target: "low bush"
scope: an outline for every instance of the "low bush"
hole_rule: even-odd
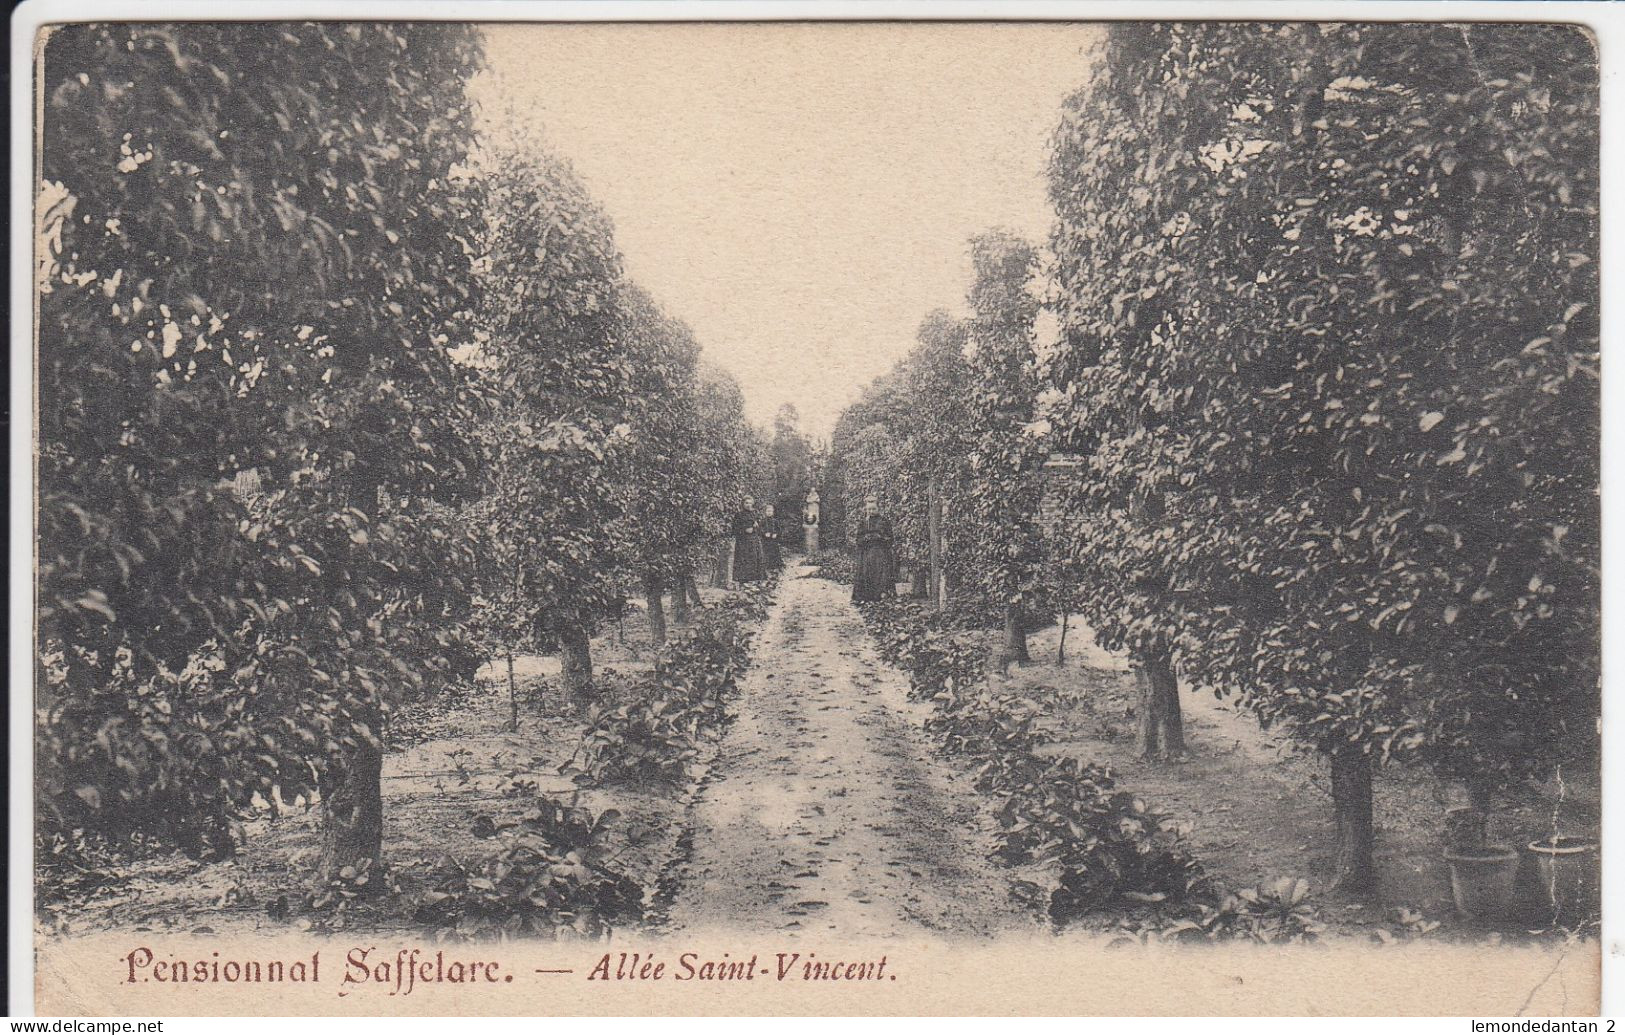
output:
[[[931,699],[942,693],[956,698],[984,683],[988,654],[982,633],[965,628],[963,615],[955,611],[936,611],[923,602],[898,599],[864,605],[864,612],[877,638],[882,655],[902,667],[910,676],[912,698]]]
[[[515,822],[497,823],[488,816],[475,816],[475,833],[502,840],[502,848],[468,863],[447,855],[430,873],[426,887],[409,902],[414,920],[435,928],[438,938],[481,938],[556,937],[565,932],[592,939],[607,936],[617,925],[641,918],[645,891],[638,882],[613,869],[607,851],[608,833],[622,820],[619,812],[610,809],[595,815],[587,809],[542,797]]]
[[[987,643],[982,633],[965,629],[963,616],[933,611],[912,601],[889,601],[864,608],[884,656],[902,666],[910,675],[912,697],[932,700],[937,710],[926,726],[947,751],[972,761],[977,789],[996,797],[999,828],[994,855],[1005,864],[1047,864],[1054,879],[1045,899],[1046,912],[1057,925],[1066,925],[1112,905],[1174,907],[1214,896],[1213,889],[1173,823],[1136,796],[1118,789],[1106,768],[1046,752],[1040,714],[1028,702],[993,689],[986,678]]]
[[[615,707],[597,704],[589,710],[586,730],[575,754],[559,768],[561,772],[574,772],[577,784],[627,784],[644,791],[652,785],[675,785],[689,776],[691,764],[697,759],[701,730],[696,718],[687,710],[668,701],[643,698]]]
[[[932,701],[937,711],[926,726],[948,752],[972,760],[976,788],[998,800],[994,857],[1007,864],[1048,864],[1054,882],[1048,891],[1021,881],[1055,924],[1065,926],[1113,907],[1141,912],[1138,923],[1120,928],[1139,940],[1244,940],[1271,942],[1314,940],[1321,928],[1304,881],[1284,878],[1264,887],[1221,894],[1183,842],[1178,825],[1135,795],[1119,789],[1107,768],[1047,752],[1041,713],[1028,700],[995,690],[986,678],[987,641],[974,613],[937,611],[914,601],[886,601],[863,608],[884,656],[903,667],[911,679],[911,696]]]
[[[335,933],[351,925],[356,914],[370,901],[385,896],[399,897],[402,891],[398,873],[370,860],[364,860],[353,866],[346,866],[317,885],[306,898],[312,929]],[[266,908],[273,918],[286,919],[288,906],[287,896],[280,896]]]
[[[1217,902],[1192,902],[1187,909],[1123,927],[1124,934],[1136,941],[1195,942],[1238,940],[1270,944],[1314,942],[1324,928],[1309,898],[1309,884],[1302,879],[1280,878],[1268,885],[1243,889],[1223,897]]]
[[[597,703],[588,712],[582,742],[559,770],[574,773],[578,784],[624,784],[641,789],[678,786],[690,777],[704,741],[721,730],[731,718],[725,703],[747,663],[753,625],[765,615],[770,586],[752,588],[700,609],[689,629],[667,643],[658,655],[653,672],[636,682],[621,704]]]

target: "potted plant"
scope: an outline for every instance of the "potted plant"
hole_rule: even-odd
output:
[[[1527,848],[1529,878],[1537,920],[1549,922],[1554,925],[1574,926],[1596,916],[1599,904],[1599,844],[1594,838],[1553,834],[1549,837],[1529,842]]]

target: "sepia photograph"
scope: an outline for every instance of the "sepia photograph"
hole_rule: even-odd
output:
[[[32,38],[32,311],[14,314],[23,487],[27,643],[12,644],[31,792],[25,831],[34,1010],[45,1015],[983,1014],[1597,1016],[1602,1002],[1601,70],[1595,32],[1510,4],[1515,20],[1380,21],[1281,5],[1279,20],[1200,20],[60,20]]]

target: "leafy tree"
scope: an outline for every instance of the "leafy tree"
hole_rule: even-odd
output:
[[[53,31],[45,50],[41,228],[49,244],[40,268],[39,429],[40,812],[50,828],[155,829],[199,853],[230,851],[223,820],[257,793],[309,794],[319,784],[326,804],[328,869],[378,854],[378,732],[393,688],[419,682],[437,666],[437,617],[466,605],[466,547],[444,515],[467,488],[468,453],[457,433],[469,400],[444,345],[475,290],[465,248],[475,212],[454,173],[470,148],[472,118],[461,85],[481,62],[474,31],[449,25],[271,24],[73,25]]]
[[[827,530],[831,542],[844,541],[845,513],[861,513],[864,497],[872,491],[881,497],[895,528],[898,557],[915,571],[915,593],[926,594],[933,555],[933,506],[940,516],[947,501],[961,498],[969,444],[966,427],[970,377],[965,358],[967,326],[942,309],[929,313],[919,328],[916,345],[893,369],[870,385],[839,417],[821,478]],[[967,549],[972,535],[938,528],[937,555],[940,567],[949,537]]]
[[[700,425],[699,446],[694,455],[698,481],[706,490],[694,514],[700,529],[694,539],[696,550],[711,547],[718,586],[726,584],[732,519],[746,496],[755,492],[753,478],[760,443],[745,417],[743,394],[736,380],[727,371],[701,358],[698,369],[696,408]]]
[[[911,404],[909,420],[901,431],[906,435],[901,470],[910,483],[911,505],[901,509],[898,522],[902,541],[915,564],[917,591],[927,592],[929,578],[924,578],[934,559],[938,576],[945,578],[949,562],[945,545],[949,532],[942,527],[944,502],[961,496],[970,445],[968,402],[971,392],[971,375],[966,363],[967,325],[940,308],[927,315],[917,332],[917,343],[902,363],[904,389]]]
[[[788,540],[792,531],[799,526],[799,515],[811,483],[813,460],[813,445],[800,429],[800,416],[793,404],[784,403],[775,415],[770,449],[773,466],[773,482],[771,493],[766,500],[774,505],[776,512],[775,519],[783,536]]]
[[[920,521],[910,519],[911,495],[904,481],[900,443],[906,433],[910,404],[900,365],[866,386],[857,401],[846,408],[838,418],[831,439],[831,461],[825,470],[820,491],[824,543],[853,545],[867,495],[878,496],[883,510],[892,517],[904,559],[913,559],[918,549],[911,533]]]
[[[672,588],[675,607],[684,614],[694,564],[691,547],[704,533],[705,509],[714,489],[707,479],[715,472],[702,453],[702,428],[696,392],[698,347],[687,327],[665,315],[643,290],[632,285],[621,290],[624,326],[622,334],[632,358],[634,411],[631,422],[633,446],[629,461],[627,514],[633,546],[632,562],[645,597],[652,641],[664,644],[667,630],[662,594]]]
[[[619,566],[627,554],[624,479],[630,454],[633,368],[623,339],[619,259],[609,222],[565,163],[523,138],[490,145],[479,157],[477,173],[485,188],[487,222],[481,241],[481,276],[490,282],[479,313],[482,339],[478,360],[492,402],[478,431],[488,454],[488,480],[481,512],[489,557],[507,570],[487,582],[486,599],[499,609],[494,624],[516,633],[528,626],[530,645],[561,652],[565,688],[576,697],[586,693],[591,677],[590,637],[599,621],[622,605]]]
[[[845,493],[844,508],[849,515],[862,516],[868,496],[876,497],[879,508],[884,514],[893,514],[905,507],[908,501],[899,474],[900,446],[888,427],[877,423],[862,428],[853,435],[845,451],[846,469],[843,484]],[[848,521],[849,545],[855,546],[858,520]]]
[[[1013,660],[1028,661],[1023,604],[1040,586],[1044,549],[1039,509],[1043,488],[1040,469],[1049,451],[1041,437],[1031,432],[1036,394],[1034,323],[1040,303],[1028,288],[1038,268],[1035,248],[1008,231],[992,231],[975,237],[970,244],[975,276],[968,298],[973,313],[968,323],[966,432],[969,448],[964,482],[966,524],[970,526],[971,570],[983,594],[1004,612],[1005,650]]]
[[[1099,578],[1088,615],[1108,643],[1173,643],[1186,676],[1240,699],[1330,757],[1341,887],[1359,894],[1372,888],[1372,762],[1415,755],[1472,780],[1480,804],[1491,787],[1565,756],[1595,753],[1597,506],[1595,67],[1589,41],[1570,27],[1347,25],[1122,25],[1111,28],[1095,80],[1066,103],[1052,165],[1058,295],[1067,344],[1051,367],[1061,441],[1091,458],[1073,491],[1076,555]]]
[[[854,487],[870,485],[875,477],[859,468],[853,449],[857,436],[873,424],[891,429],[902,427],[909,411],[907,395],[898,372],[894,369],[863,388],[858,400],[844,409],[838,418],[831,438],[830,461],[824,470],[820,487],[822,535],[824,544],[851,543],[855,532],[851,518],[861,517],[863,500],[868,489]],[[883,459],[889,467],[895,458],[888,456]],[[874,461],[877,455],[870,453],[869,460]]]

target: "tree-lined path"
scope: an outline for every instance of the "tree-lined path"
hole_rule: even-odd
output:
[[[925,931],[956,934],[989,933],[1030,923],[1007,894],[1008,878],[990,864],[978,804],[985,800],[933,750],[920,723],[929,711],[907,700],[907,677],[880,658],[845,586],[813,576],[805,566],[786,573],[735,704],[738,714],[691,816],[692,853],[679,870],[668,928],[834,932],[844,939]]]
[[[621,937],[739,927],[842,938],[1074,928],[1144,941],[1311,941],[1328,932],[1387,940],[1594,932],[1600,848],[1600,116],[1595,41],[1577,26],[1145,22],[1084,26],[1042,62],[1038,27],[977,30],[973,76],[965,35],[902,27],[845,28],[806,48],[796,27],[694,27],[696,45],[755,56],[665,75],[669,43],[559,26],[269,22],[65,24],[41,39],[35,346],[34,846],[40,930],[411,932],[440,940]],[[640,91],[599,90],[590,36]],[[809,177],[786,142],[846,173]],[[957,90],[999,82],[998,111]],[[788,250],[767,228],[816,227]],[[736,67],[776,71],[773,90]]]

